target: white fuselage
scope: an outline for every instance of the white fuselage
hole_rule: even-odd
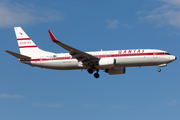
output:
[[[107,58],[111,58],[115,59],[116,63],[113,67],[115,68],[118,67],[129,67],[148,66],[153,66],[167,64],[175,60],[176,58],[175,56],[168,54],[164,54],[168,52],[164,51],[155,49],[136,49],[132,50],[125,50],[107,51],[87,52],[87,53],[97,57],[101,59]],[[68,53],[62,53],[58,54],[52,53],[51,53],[44,55],[35,57],[29,60],[20,60],[20,62],[31,65],[31,66],[35,66],[43,68],[53,69],[62,70],[84,69],[88,69],[90,67],[83,66],[83,63],[74,58]],[[106,67],[102,66],[96,65],[95,67],[98,69],[106,69],[109,67],[105,66]],[[111,66],[108,68],[112,68]]]
[[[8,50],[4,50],[8,53],[19,59],[20,62],[33,66],[50,69],[61,70],[87,69],[87,70],[89,74],[93,74],[95,71],[94,76],[95,78],[99,78],[99,70],[105,70],[105,72],[111,74],[109,75],[125,74],[126,70],[125,68],[128,67],[154,66],[159,66],[158,69],[158,73],[162,70],[159,68],[165,66],[169,63],[177,59],[174,55],[172,55],[167,52],[162,50],[152,49],[144,49],[122,50],[104,51],[88,52],[84,52],[59,41],[55,37],[50,30],[48,30],[51,40],[58,45],[63,48],[67,50],[69,53],[60,53],[58,54],[46,51],[40,49],[24,31],[21,27],[14,27],[15,32],[20,52],[20,54]]]

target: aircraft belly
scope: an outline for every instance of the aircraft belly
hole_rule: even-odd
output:
[[[76,60],[62,60],[64,61],[60,60],[55,60],[57,61],[53,60],[55,61],[44,61],[41,63],[35,63],[32,65],[44,68],[52,69],[67,70],[76,69],[80,69],[84,67]]]
[[[142,66],[151,66],[158,65],[163,63],[167,63],[168,59],[161,57],[159,57],[155,58],[151,56],[143,57],[145,56],[141,56],[139,57],[131,57],[117,58],[116,61],[116,66],[119,67],[127,67]]]
[[[162,64],[167,63],[169,63],[169,59],[166,57],[160,56],[156,57],[150,56],[140,56],[134,57],[130,56],[128,57],[114,58],[116,59],[116,63],[115,67],[129,67],[146,66],[153,66]],[[51,69],[64,70],[82,69],[88,69],[82,65],[82,62],[78,62],[77,60],[50,60],[48,61],[25,61],[22,63],[28,64],[32,66],[36,66],[38,67]],[[106,67],[99,67],[99,69],[106,69]]]
[[[58,69],[66,69],[77,68],[78,67],[78,63],[75,61],[70,61],[66,60],[68,61],[55,61],[57,62],[53,61],[54,62],[48,62],[44,64],[44,67],[48,67]]]

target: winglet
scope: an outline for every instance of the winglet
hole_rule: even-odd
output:
[[[48,30],[48,31],[53,42],[59,42],[57,40],[50,30]]]

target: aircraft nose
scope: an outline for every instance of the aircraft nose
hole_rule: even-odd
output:
[[[173,61],[177,59],[177,57],[173,56],[172,56],[169,58]]]
[[[172,56],[171,59],[172,61],[173,59],[173,61],[177,59],[177,57],[176,56]]]

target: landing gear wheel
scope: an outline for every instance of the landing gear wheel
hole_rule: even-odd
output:
[[[158,72],[161,72],[161,70],[162,69],[158,68]]]
[[[92,70],[91,68],[86,71],[90,72],[88,73],[91,74],[94,72],[93,69]]]
[[[97,73],[95,73],[94,76],[95,78],[99,78],[100,75]]]

